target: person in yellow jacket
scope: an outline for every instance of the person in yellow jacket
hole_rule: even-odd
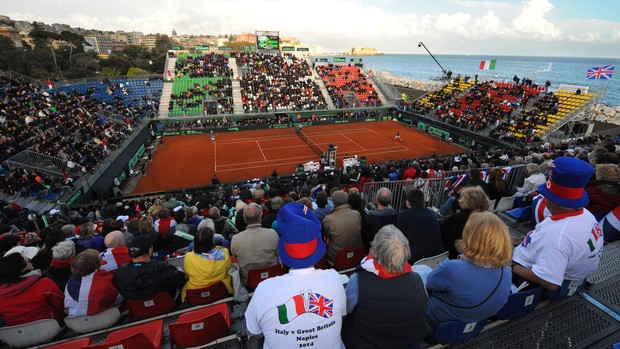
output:
[[[182,290],[182,301],[185,301],[187,289],[194,289],[206,287],[222,281],[228,290],[229,294],[233,294],[233,290],[232,279],[228,272],[232,265],[230,253],[225,247],[215,246],[214,239],[214,233],[212,229],[208,227],[204,227],[197,231],[194,240],[194,250],[186,254],[184,260],[184,272],[189,279]]]

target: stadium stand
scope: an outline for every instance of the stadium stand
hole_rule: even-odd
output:
[[[383,105],[375,89],[362,72],[358,66],[344,65],[317,65],[316,69],[319,75],[325,84],[329,94],[337,108],[368,106],[377,107]]]

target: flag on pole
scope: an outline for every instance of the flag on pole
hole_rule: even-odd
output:
[[[552,70],[552,63],[547,63],[549,64],[544,65],[535,72],[538,73],[548,72]]]
[[[484,60],[480,62],[479,69],[482,70],[495,70],[496,60]]]
[[[615,65],[610,65],[606,66],[603,66],[590,68],[587,72],[587,79],[600,80],[606,80],[611,79],[615,69]]]

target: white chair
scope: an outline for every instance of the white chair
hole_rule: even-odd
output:
[[[112,327],[120,319],[121,315],[119,310],[117,307],[113,307],[94,315],[89,316],[65,317],[65,322],[68,328],[69,328],[77,333],[87,333]]]
[[[498,203],[496,208],[495,208],[494,212],[504,212],[508,210],[512,209],[514,202],[515,198],[514,196],[511,196],[507,197],[502,197]]]
[[[185,256],[181,256],[179,257],[173,258],[169,258],[167,262],[171,265],[181,270],[183,269],[183,265]]]
[[[449,253],[450,252],[446,251],[438,255],[421,259],[414,263],[413,265],[424,265],[428,266],[433,269],[439,265],[442,262],[447,259],[448,259]]]
[[[13,348],[21,348],[35,345],[46,342],[50,342],[53,338],[61,332],[61,328],[56,320],[52,319],[44,319],[20,325],[4,327],[0,328],[0,340]]]
[[[496,199],[494,199],[489,201],[489,208],[488,210],[492,212],[494,212],[495,205],[496,203]]]

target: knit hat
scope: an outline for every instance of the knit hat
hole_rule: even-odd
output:
[[[152,238],[145,234],[141,234],[133,238],[129,246],[129,256],[133,258],[139,257],[148,253],[152,245]]]
[[[554,160],[551,166],[549,177],[546,183],[539,186],[538,191],[547,199],[560,206],[568,208],[579,208],[587,206],[589,201],[585,188],[594,172],[593,167],[588,163],[575,157],[559,157]]]
[[[278,230],[282,234],[278,244],[278,249],[280,257],[283,263],[292,268],[305,268],[310,267],[317,263],[325,254],[326,248],[321,235],[321,224],[312,211],[306,206],[298,202],[293,202],[283,206],[277,213]]]

